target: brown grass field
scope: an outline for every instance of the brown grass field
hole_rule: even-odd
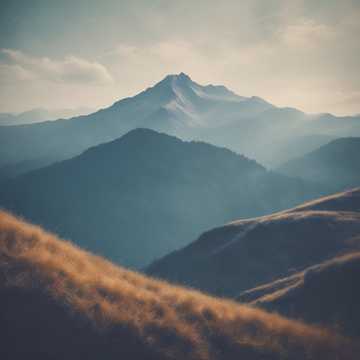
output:
[[[69,242],[61,240],[36,226],[28,224],[2,211],[0,217],[0,313],[1,359],[25,359],[30,360],[59,359],[193,359],[199,360],[216,359],[275,360],[279,359],[300,360],[359,360],[360,346],[335,333],[227,300],[214,298],[193,290],[174,286],[124,269],[78,248]]]

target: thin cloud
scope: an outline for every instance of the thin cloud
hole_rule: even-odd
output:
[[[35,80],[33,79],[56,82],[91,84],[107,84],[113,82],[113,78],[105,66],[97,62],[92,62],[85,59],[70,55],[61,60],[56,60],[46,57],[33,57],[19,50],[7,49],[1,49],[1,53],[5,58],[4,63],[0,64],[1,69],[8,74],[7,81],[10,81],[9,76],[13,76],[15,80]]]
[[[0,47],[22,50],[11,54],[0,54],[0,94],[0,109],[22,111],[27,108],[62,103],[66,108],[70,102],[72,107],[83,106],[105,105],[124,97],[133,95],[158,81],[168,73],[186,72],[197,82],[223,84],[243,96],[258,95],[279,106],[293,106],[307,112],[332,112],[338,114],[359,113],[360,107],[357,95],[360,90],[360,73],[357,68],[360,54],[360,0],[327,1],[291,0],[229,0],[220,4],[214,0],[171,2],[165,0],[128,2],[113,0],[106,2],[86,2],[86,12],[83,11],[85,2],[70,3],[64,2],[59,8],[39,3],[26,6],[19,0],[11,0],[20,5],[11,7],[1,16]],[[108,84],[100,90],[95,84]],[[11,19],[17,19],[17,26],[12,25]],[[47,80],[45,92],[43,79]]]

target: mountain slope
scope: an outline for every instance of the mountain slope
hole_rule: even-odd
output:
[[[352,336],[360,336],[360,311],[358,305],[360,301],[360,289],[358,285],[358,280],[360,276],[360,252],[356,252],[335,258],[309,268],[288,278],[280,279],[276,281],[242,293],[238,299],[242,302],[249,302],[253,305],[273,311],[298,319],[302,319],[308,322],[327,325],[336,328],[342,332]]]
[[[35,160],[29,160],[18,163],[8,165],[0,168],[0,183],[4,182],[15,177],[37,169],[53,164],[53,159],[44,157],[45,158],[39,158]]]
[[[360,149],[360,138],[340,138],[332,141],[311,152],[300,158],[295,159],[288,162],[277,170],[290,176],[294,176],[301,177],[308,180],[315,181],[331,186],[336,190],[360,186],[360,163],[359,159]]]
[[[241,97],[222,86],[207,85],[202,87],[184,74],[166,76],[162,81],[131,98],[126,98],[116,102],[111,106],[86,116],[81,116],[64,121],[55,121],[29,125],[0,127],[0,168],[11,164],[37,160],[45,155],[54,161],[66,159],[79,154],[90,147],[116,139],[132,129],[143,127],[152,129],[178,136],[184,139],[195,139],[230,148],[238,153],[242,153],[268,165],[279,164],[294,156],[302,155],[304,150],[309,151],[331,139],[342,136],[360,135],[360,117],[348,117],[338,118],[327,114],[312,116],[291,108],[278,108],[258,97]]]
[[[262,217],[245,220],[240,220],[204,233],[197,240],[186,247],[167,256],[152,264],[147,270],[149,274],[204,290],[217,295],[236,296],[240,292],[304,268],[318,263],[344,251],[360,248],[360,240],[357,236],[360,231],[360,189],[358,189],[318,200],[290,210]]]
[[[225,360],[245,358],[249,360],[320,360],[356,360],[360,352],[359,345],[333,333],[228,301],[217,299],[151,279],[115,266],[103,259],[85,252],[43,231],[39,228],[25,223],[1,211],[0,216],[0,318],[1,349],[2,358],[15,360],[27,358],[40,360],[117,359],[166,360],[174,359],[205,360]]]
[[[285,208],[315,196],[319,193],[319,189],[303,182],[269,172],[255,162],[228,150],[203,143],[182,141],[176,138],[147,129],[134,130],[117,140],[92,148],[75,158],[18,177],[2,185],[0,192],[0,205],[93,251],[130,266],[143,266],[156,258],[184,245],[198,234],[214,224],[219,225],[239,217],[258,215]],[[106,241],[98,242],[104,233]]]

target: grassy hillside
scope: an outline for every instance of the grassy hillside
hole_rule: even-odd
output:
[[[287,212],[308,211],[306,210],[321,211],[327,211],[350,212],[360,212],[360,187],[334,194],[310,201],[296,207],[287,211]]]
[[[170,285],[115,266],[103,259],[83,251],[68,242],[63,241],[37,227],[23,222],[2,211],[0,218],[0,327],[2,358],[14,360],[28,358],[40,360],[45,359],[161,359],[246,359],[337,360],[355,360],[360,352],[358,346],[350,341],[333,333],[228,301],[212,298],[197,292]]]
[[[322,188],[270,172],[254,161],[225,149],[198,142],[186,142],[172,136],[145,129],[137,129],[112,142],[93,147],[78,157],[49,166],[14,179],[0,187],[0,206],[68,239],[83,247],[127,266],[143,267],[155,259],[185,245],[206,229],[242,217],[257,216],[289,207],[318,195]]]
[[[154,275],[175,282],[188,285],[217,295],[236,296],[240,292],[301,270],[349,250],[360,248],[360,239],[355,237],[360,233],[360,188],[355,190],[319,199],[289,210],[262,217],[236,221],[204,233],[194,242],[180,250],[176,251],[153,263],[147,270],[150,275]]]
[[[360,299],[360,288],[358,284],[360,276],[360,251],[341,256],[309,268],[290,277],[279,280],[242,293],[239,297],[239,301],[246,302],[267,309],[295,318],[300,318],[312,323],[319,323],[334,327],[344,333],[354,336],[360,336],[360,311],[359,307]]]

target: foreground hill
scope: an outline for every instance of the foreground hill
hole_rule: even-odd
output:
[[[259,215],[288,207],[318,194],[319,189],[303,182],[269,172],[255,162],[228,150],[203,143],[182,141],[176,138],[147,129],[136,129],[116,141],[92,148],[76,158],[53,165],[16,178],[2,186],[0,192],[0,205],[95,252],[130,266],[143,266],[156,258],[184,245],[204,230],[215,224],[219,225],[239,217]]]
[[[295,176],[328,185],[337,190],[360,186],[360,163],[359,159],[360,149],[360,138],[342,138],[332,141],[309,153],[304,156],[290,161],[278,169],[281,172],[290,176]]]
[[[235,94],[223,86],[201,85],[195,82],[184,73],[176,75],[169,75],[155,85],[132,97],[119,100],[109,107],[88,115],[75,117],[65,121],[54,121],[28,125],[0,127],[0,167],[26,162],[34,165],[45,156],[53,161],[63,160],[78,155],[90,147],[113,140],[136,128],[148,128],[178,136],[184,139],[195,139],[226,147],[256,159],[268,165],[279,164],[295,156],[300,156],[337,137],[360,135],[360,117],[337,117],[327,114],[312,116],[291,108],[279,108],[258,97],[243,97]]]
[[[2,343],[1,349],[2,359],[20,360],[24,358],[42,360],[115,359],[168,360],[172,359],[207,360],[245,359],[250,360],[320,360],[356,360],[360,352],[359,346],[339,335],[228,301],[212,298],[197,292],[184,289],[151,279],[115,266],[101,258],[85,252],[35,227],[2,212],[0,218],[0,331]]]
[[[320,199],[293,209],[267,216],[245,220],[240,220],[204,233],[197,240],[186,247],[167,256],[152,264],[147,270],[149,274],[204,290],[217,295],[236,296],[240,292],[304,268],[318,263],[345,251],[360,248],[360,238],[357,236],[360,232],[360,189],[351,191]]]
[[[352,336],[360,336],[360,309],[358,305],[360,301],[360,288],[359,284],[360,272],[360,251],[335,258],[309,268],[299,273],[293,275],[242,293],[238,299],[242,302],[249,302],[254,305],[284,314],[293,318],[303,319],[307,322],[325,324],[336,328],[342,332]]]

